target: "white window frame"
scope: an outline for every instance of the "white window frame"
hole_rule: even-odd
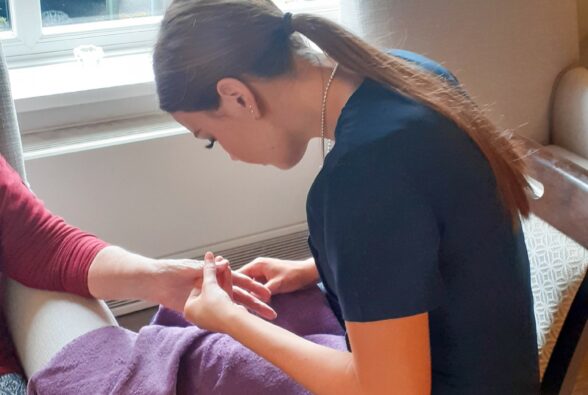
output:
[[[155,40],[161,17],[144,17],[119,20],[75,24],[60,26],[42,27],[41,16],[41,0],[9,0],[9,5],[12,30],[0,33],[5,54],[9,65],[27,66],[38,64],[63,61],[64,58],[71,57],[71,52],[74,47],[85,44],[93,44],[102,47],[107,51],[117,51],[121,53],[129,51],[145,50],[151,46]],[[164,0],[166,5],[170,4],[172,0]]]

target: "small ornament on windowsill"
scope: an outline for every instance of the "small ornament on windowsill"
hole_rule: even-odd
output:
[[[101,62],[104,57],[104,52],[102,48],[98,46],[92,45],[82,45],[77,47],[73,49],[74,57],[82,67],[86,69],[92,69],[98,66]]]

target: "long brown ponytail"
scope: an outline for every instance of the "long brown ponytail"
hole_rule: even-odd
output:
[[[306,37],[342,66],[360,75],[382,83],[403,94],[422,102],[452,121],[476,143],[489,162],[495,176],[499,194],[514,223],[517,223],[518,214],[529,215],[529,205],[525,189],[528,185],[524,175],[524,162],[506,133],[500,132],[475,104],[458,88],[449,84],[446,80],[416,67],[409,62],[389,55],[365,42],[342,27],[324,18],[308,14],[296,14],[289,22],[290,26],[285,26],[282,12],[270,0],[176,0],[169,8],[163,21],[154,55],[154,67],[161,109],[168,112],[209,110],[218,107],[217,81],[225,77],[239,77],[247,75],[269,78],[287,73],[293,69],[293,55],[305,45],[297,34],[289,34],[292,30]]]

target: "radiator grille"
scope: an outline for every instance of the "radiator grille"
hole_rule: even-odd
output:
[[[307,245],[308,231],[302,231],[287,235],[245,245],[238,247],[217,252],[217,254],[226,258],[231,262],[231,266],[236,269],[248,263],[258,257],[274,257],[291,260],[300,260],[308,258],[311,254]],[[202,260],[202,257],[197,258]]]
[[[306,230],[272,238],[257,242],[242,245],[238,247],[221,250],[216,251],[212,249],[217,255],[221,255],[229,260],[233,269],[236,269],[248,263],[258,257],[273,257],[290,260],[300,260],[308,258],[311,254],[307,245],[308,231]],[[154,305],[146,302],[135,300],[123,300],[121,301],[107,301],[108,305],[116,316],[120,316],[148,308]],[[193,258],[201,260],[202,256]]]

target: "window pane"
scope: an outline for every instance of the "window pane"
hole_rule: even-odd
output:
[[[11,21],[8,0],[0,0],[0,31],[4,31],[11,30]]]
[[[43,27],[80,23],[95,22],[144,17],[163,15],[165,0],[41,0],[41,6]]]

